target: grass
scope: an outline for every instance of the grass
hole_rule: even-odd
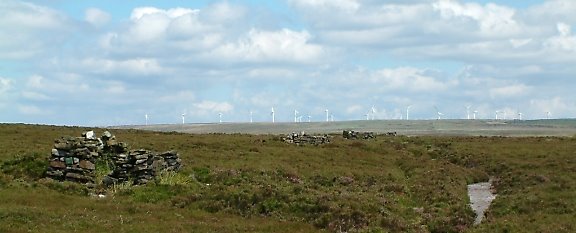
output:
[[[89,194],[96,191],[68,182],[61,183],[41,179],[42,163],[50,155],[53,139],[68,135],[80,135],[84,128],[4,124],[0,129],[0,232],[19,232],[32,231],[59,232],[83,231],[92,232],[110,231],[143,232],[187,231],[200,232],[313,232],[317,231],[340,232],[573,232],[576,227],[572,220],[576,210],[576,165],[575,161],[576,140],[568,137],[432,137],[392,137],[380,136],[373,140],[349,141],[335,135],[331,143],[319,146],[296,146],[283,143],[274,135],[160,133],[134,130],[112,130],[118,139],[128,143],[131,148],[143,148],[158,151],[177,150],[183,162],[183,170],[178,173],[163,173],[155,181],[143,186],[120,185],[98,190],[106,194],[106,198],[93,197]],[[485,181],[494,176],[498,195],[481,226],[472,226],[474,214],[468,205],[466,185],[474,182]],[[98,135],[105,130],[96,129]],[[99,173],[106,174],[106,167]]]

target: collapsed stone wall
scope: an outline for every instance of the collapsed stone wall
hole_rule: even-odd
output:
[[[343,130],[343,138],[348,139],[370,139],[375,138],[375,136],[373,132],[358,132],[351,130]]]
[[[106,130],[101,138],[96,138],[93,131],[89,131],[82,134],[82,137],[64,137],[56,140],[54,146],[47,173],[47,177],[57,180],[63,181],[65,180],[87,184],[94,185],[95,181],[95,171],[97,162],[102,160],[101,166],[112,166],[112,171],[102,180],[105,185],[126,182],[133,182],[133,184],[145,184],[154,179],[157,174],[162,171],[178,171],[181,166],[181,161],[177,152],[173,151],[158,153],[142,149],[130,150],[126,143],[117,141],[115,136]]]
[[[297,133],[293,133],[286,136],[282,138],[283,141],[287,143],[295,144],[299,145],[304,144],[318,145],[327,143],[331,142],[328,135],[318,136],[308,135],[303,132],[299,134]]]

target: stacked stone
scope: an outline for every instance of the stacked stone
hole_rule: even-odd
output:
[[[105,178],[103,182],[108,185],[116,183],[121,183],[131,181],[135,184],[145,184],[154,178],[154,172],[151,167],[154,155],[149,151],[142,149],[137,150],[133,150],[126,153],[114,154],[111,157],[114,164],[114,170]]]
[[[82,183],[87,183],[94,184],[94,179],[95,161],[99,158],[103,145],[101,140],[95,137],[94,131],[89,131],[82,134],[82,137],[65,137],[55,140],[54,148],[52,149],[49,167],[47,171],[47,177],[60,181],[67,180]]]
[[[181,160],[178,156],[177,152],[175,151],[166,151],[168,152],[161,153],[158,155],[154,157],[154,161],[152,166],[153,168],[156,172],[163,171],[177,171],[180,169],[181,165]]]
[[[352,130],[344,130],[343,133],[343,138],[348,139],[368,139],[375,138],[375,136],[373,132],[362,132],[364,133],[354,131]]]
[[[329,137],[328,135],[320,136],[316,136],[308,135],[304,133],[299,134],[295,133],[293,133],[289,135],[283,138],[282,138],[284,142],[289,143],[295,144],[299,145],[306,144],[318,145],[328,143],[330,142]]]

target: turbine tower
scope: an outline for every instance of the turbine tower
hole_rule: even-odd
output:
[[[495,112],[495,120],[496,120],[500,119],[498,118],[498,114],[501,112],[497,110]]]
[[[367,113],[363,115],[366,117],[366,120],[369,120],[369,113]]]
[[[181,116],[182,120],[182,124],[185,124],[185,119],[186,113],[182,113]]]
[[[523,113],[519,112],[518,113],[518,119],[521,120],[522,120],[522,117]]]
[[[273,106],[271,109],[272,123],[275,123],[275,112]]]
[[[327,109],[325,109],[326,117],[326,122],[330,121],[329,120],[329,110]]]
[[[294,122],[298,122],[298,116],[299,112],[296,110],[294,110]]]
[[[409,111],[411,107],[411,105],[409,105],[408,107],[407,105],[406,112],[406,120],[409,120]]]
[[[148,114],[145,114],[145,125],[147,126],[148,125],[148,121],[149,117]]]
[[[548,111],[544,113],[546,113],[546,119],[550,119],[551,117],[551,113],[552,112]]]
[[[467,119],[470,120],[470,110],[471,106],[469,105],[465,106],[466,108]]]
[[[249,112],[250,116],[250,123],[253,123],[253,111],[251,111]]]
[[[375,114],[376,110],[374,106],[372,106],[371,109],[372,117],[371,117],[373,121],[375,118]]]
[[[311,122],[311,115],[308,115],[308,122]]]
[[[476,109],[474,112],[473,110],[473,119],[476,120],[476,116],[478,112]]]
[[[219,114],[218,112],[219,118],[219,123],[222,123],[222,115],[224,115],[220,112]]]

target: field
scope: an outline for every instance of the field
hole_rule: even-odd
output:
[[[321,127],[326,123],[292,124],[247,126],[243,124],[216,124],[192,134],[199,125],[141,126],[153,131],[130,129],[111,129],[118,139],[128,143],[132,149],[143,148],[157,151],[178,150],[185,166],[179,173],[166,175],[145,186],[121,185],[88,189],[81,185],[67,182],[61,183],[42,178],[54,139],[64,136],[77,136],[87,128],[13,124],[0,124],[0,232],[318,232],[576,232],[576,142],[573,121],[503,122],[478,121],[472,124],[459,121],[375,122],[350,122]],[[474,214],[470,208],[466,190],[467,184],[488,180],[491,176],[494,180],[497,196],[481,225],[473,226]],[[299,146],[285,143],[275,133],[301,132],[332,133],[332,142],[328,144]],[[370,140],[345,140],[338,133],[344,128],[377,132],[398,131],[399,136],[379,136]],[[105,129],[94,129],[99,136]],[[503,137],[494,135],[511,135],[524,137]]]

